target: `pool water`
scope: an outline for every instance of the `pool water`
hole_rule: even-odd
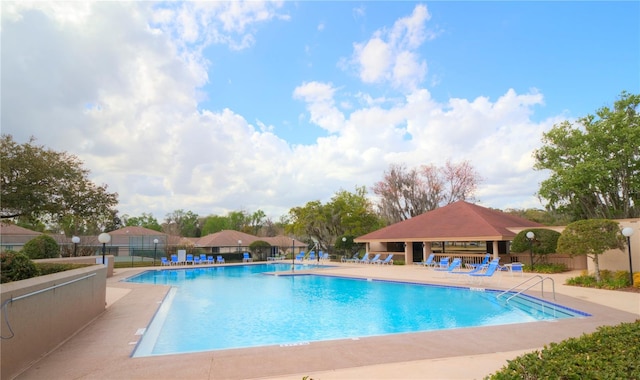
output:
[[[182,269],[145,272],[126,281],[168,285],[172,288],[145,332],[134,353],[133,357],[272,345],[294,345],[323,340],[342,339],[467,327],[496,325],[572,317],[581,314],[552,303],[540,308],[540,300],[507,303],[502,299],[496,299],[496,292],[457,287],[449,287],[385,281],[374,281],[309,274],[291,275],[291,264],[258,264],[251,265]],[[274,271],[282,271],[282,275],[264,275]]]

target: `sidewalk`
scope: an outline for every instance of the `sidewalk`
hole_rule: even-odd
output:
[[[470,328],[344,340],[315,342],[305,345],[289,347],[274,346],[139,358],[129,357],[140,336],[135,334],[139,329],[146,327],[166,294],[169,287],[121,282],[122,278],[138,273],[141,269],[119,269],[107,283],[107,310],[90,325],[18,377],[22,379],[266,379],[300,380],[306,375],[315,380],[348,379],[480,379],[505,365],[506,361],[554,342],[593,331],[599,326],[634,321],[640,317],[640,294],[562,286],[565,278],[575,276],[580,273],[569,273],[548,276],[554,279],[557,303],[590,313],[592,317],[475,328]],[[414,266],[384,266],[360,264],[338,264],[332,269],[315,269],[325,274],[354,277],[435,283],[447,283],[448,279],[422,267]],[[526,279],[503,274],[500,278],[484,283],[483,287],[506,289]],[[545,298],[551,297],[551,286],[545,283]]]

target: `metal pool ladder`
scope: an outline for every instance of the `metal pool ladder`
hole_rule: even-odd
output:
[[[538,279],[536,281],[525,288],[510,296],[506,301],[507,303],[513,298],[517,296],[530,289],[538,284],[542,284],[541,285],[542,296],[544,297],[544,280],[550,280],[552,285],[553,297],[554,301],[556,299],[555,288],[555,284],[553,278],[549,277],[543,277],[540,275],[536,275],[531,277],[509,289],[502,292],[496,296],[497,299],[506,294],[513,291],[519,287],[535,279]]]

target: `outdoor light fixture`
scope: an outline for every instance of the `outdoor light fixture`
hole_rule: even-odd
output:
[[[77,256],[77,245],[80,241],[80,238],[77,236],[73,236],[71,240],[74,244],[74,251],[73,255],[74,257]]]
[[[633,276],[632,262],[631,247],[630,237],[632,236],[634,232],[633,228],[629,227],[625,227],[622,231],[623,237],[624,235],[627,239],[628,253],[629,258],[630,278],[630,285],[632,286],[634,285]]]
[[[105,262],[105,258],[106,244],[110,242],[111,238],[111,236],[107,233],[101,233],[98,237],[98,241],[103,244],[102,249],[102,263],[104,266]]]
[[[535,237],[535,236],[534,232],[530,231],[526,233],[526,236],[529,241],[530,249],[530,261],[532,269],[533,269],[533,241]]]
[[[159,239],[155,239],[153,240],[154,246],[154,262],[153,264],[155,267],[156,263],[156,259],[157,245],[159,241],[157,240]]]

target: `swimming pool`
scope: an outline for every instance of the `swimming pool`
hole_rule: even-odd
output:
[[[269,264],[209,267],[144,272],[126,281],[169,285],[173,287],[144,333],[133,354],[135,357],[273,345],[298,345],[316,341],[338,339],[357,339],[361,337],[467,327],[529,322],[578,316],[580,312],[549,303],[543,308],[538,307],[541,301],[533,298],[509,303],[496,299],[496,292],[465,288],[336,277],[313,274],[291,275],[291,264]],[[274,276],[263,273],[282,270],[282,275]]]

